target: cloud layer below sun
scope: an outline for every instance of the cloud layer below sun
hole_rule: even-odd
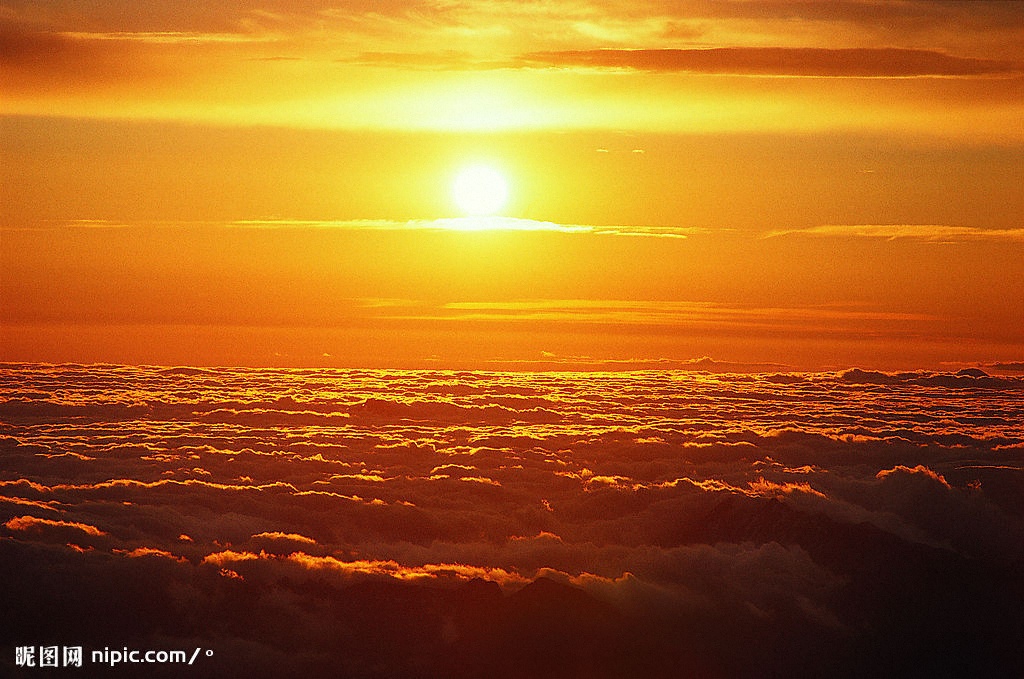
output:
[[[15,574],[5,588],[5,638],[27,642],[55,631],[93,645],[152,644],[215,647],[217,662],[195,670],[211,677],[226,667],[270,667],[315,672],[343,663],[350,676],[371,676],[375,667],[434,676],[471,676],[493,666],[509,677],[584,668],[596,676],[673,675],[681,666],[728,678],[765,670],[850,676],[912,668],[907,677],[960,666],[1003,677],[1022,667],[1012,631],[1021,627],[1019,605],[1024,479],[1023,380],[993,366],[988,371],[711,374],[706,372],[510,373],[153,368],[7,365],[3,370],[0,556]],[[882,643],[898,652],[890,657],[859,652]],[[547,642],[560,649],[556,656],[540,653]]]

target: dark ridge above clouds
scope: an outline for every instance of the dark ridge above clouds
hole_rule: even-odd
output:
[[[1008,377],[1004,378],[991,376],[979,368],[966,368],[953,373],[940,373],[918,372],[888,373],[854,368],[841,373],[840,378],[847,382],[857,384],[887,384],[891,385],[912,384],[953,388],[979,388],[1008,389],[1014,391],[1024,390],[1024,383],[1018,378]]]
[[[700,49],[602,49],[535,52],[522,56],[522,62],[529,65],[565,68],[578,67],[626,69],[665,72],[671,71],[716,74],[844,77],[979,76],[983,75],[1018,74],[1022,71],[1022,64],[1014,62],[954,56],[933,50],[893,48],[803,48],[781,47],[724,47]]]
[[[1024,373],[1024,361],[1013,361],[1009,362],[998,362],[982,364],[982,367],[996,372],[1015,373]]]

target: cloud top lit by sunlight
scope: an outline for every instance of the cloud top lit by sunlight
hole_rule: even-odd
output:
[[[981,370],[886,372],[852,369],[823,373],[777,372],[778,366],[733,366],[703,357],[683,371],[502,373],[437,370],[313,370],[5,364],[0,374],[0,556],[9,567],[2,629],[33,624],[89,639],[96,622],[88,615],[38,616],[40,602],[63,601],[58,611],[90,611],[103,604],[128,613],[103,619],[104,634],[171,645],[215,638],[217,654],[236,668],[294,662],[300,648],[308,677],[337,671],[341,647],[349,676],[479,677],[521,652],[550,665],[552,643],[569,656],[561,676],[581,667],[597,677],[672,676],[689,663],[719,677],[780,676],[854,676],[896,676],[890,656],[855,652],[880,640],[934,677],[958,661],[997,677],[1018,666],[1020,559],[1023,553],[1024,377]],[[949,645],[919,644],[921,637],[957,640]],[[619,662],[625,671],[597,671]],[[507,679],[538,675],[514,670]]]

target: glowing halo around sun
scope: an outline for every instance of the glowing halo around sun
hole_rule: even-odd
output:
[[[455,177],[452,187],[452,197],[457,208],[468,216],[484,216],[497,214],[504,206],[508,197],[508,185],[501,173],[488,165],[473,165],[463,168]]]

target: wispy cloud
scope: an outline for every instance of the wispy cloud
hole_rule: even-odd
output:
[[[64,528],[73,529],[91,536],[104,536],[108,534],[93,525],[80,522],[75,522],[61,521],[35,517],[26,515],[26,516],[15,517],[10,519],[3,524],[7,529],[14,531],[29,531],[48,528]]]
[[[189,229],[203,228],[379,231],[532,232],[544,232],[646,238],[684,239],[711,233],[707,228],[678,226],[565,224],[549,221],[510,217],[493,216],[403,220],[373,219],[345,220],[271,219],[249,219],[226,222],[204,221],[140,221],[93,219],[49,220],[21,226],[0,226],[0,231],[36,231],[52,229],[124,229],[156,227]],[[827,224],[814,227],[770,230],[759,234],[763,238],[798,236],[908,240],[943,243],[983,241],[996,242],[1024,242],[1024,228],[1003,229],[941,224]],[[728,230],[718,229],[713,233],[721,233]]]
[[[781,363],[724,361],[706,357],[687,359],[653,358],[634,358],[618,359],[598,358],[582,355],[560,355],[550,352],[542,352],[541,357],[535,359],[503,360],[496,360],[492,362],[494,368],[501,370],[536,370],[621,372],[626,371],[662,371],[667,370],[721,373],[758,373],[781,372],[792,370],[793,366]]]
[[[954,56],[931,50],[888,48],[723,47],[702,49],[607,49],[537,52],[523,56],[523,62],[540,66],[563,67],[607,68],[654,71],[679,71],[718,74],[840,77],[974,76],[996,74],[1021,73],[1021,63]]]
[[[54,220],[13,227],[0,225],[0,230],[35,231],[51,229],[124,229],[153,227],[191,229],[196,228],[340,230],[361,231],[404,231],[511,232],[550,232],[648,238],[684,239],[692,235],[707,232],[704,228],[666,226],[565,224],[548,221],[512,217],[490,216],[403,220],[371,219],[349,220],[263,219],[250,219],[225,222],[201,221],[142,221],[91,219]]]
[[[485,319],[516,318],[524,320],[569,320],[580,323],[678,324],[753,325],[771,326],[775,324],[857,322],[881,321],[886,322],[910,322],[933,321],[937,318],[924,314],[896,313],[845,306],[787,307],[764,307],[703,302],[671,301],[573,300],[522,300],[506,302],[451,302],[436,309],[444,314],[465,319]]]
[[[563,224],[547,221],[519,218],[494,216],[496,217],[468,217],[402,221],[396,220],[291,220],[281,219],[259,220],[240,220],[229,223],[231,227],[250,228],[313,228],[367,230],[438,230],[472,232],[495,231],[542,231],[604,235],[658,238],[684,238],[703,230],[694,228],[663,226],[621,225],[597,225]]]
[[[942,243],[948,243],[970,241],[995,241],[1024,242],[1024,228],[1016,229],[990,229],[966,226],[922,224],[853,224],[849,225],[824,225],[802,229],[781,230],[769,232],[766,237],[776,237],[790,235],[806,235],[828,237],[852,237],[885,239],[892,240],[903,239]]]
[[[86,41],[107,41],[132,42],[163,45],[213,43],[238,43],[265,42],[273,40],[272,36],[251,35],[242,33],[207,33],[184,31],[133,31],[99,32],[68,31],[58,35],[71,40]]]

